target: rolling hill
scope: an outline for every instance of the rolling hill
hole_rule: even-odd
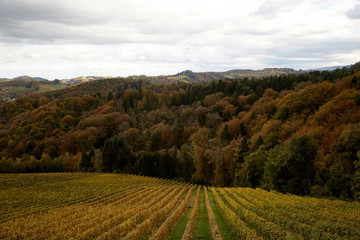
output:
[[[192,183],[221,186],[258,187],[296,194],[345,199],[360,199],[359,167],[360,139],[360,62],[348,68],[337,69],[333,71],[315,71],[302,74],[283,74],[269,77],[215,80],[208,82],[191,83],[182,81],[169,84],[157,84],[138,78],[112,78],[88,82],[57,90],[25,96],[13,101],[0,101],[0,172],[30,172],[89,171],[133,173],[156,177],[181,179]]]
[[[11,79],[4,79],[0,80],[0,99],[9,101],[18,98],[22,96],[28,96],[35,93],[39,93],[44,92],[51,91],[64,88],[70,86],[70,85],[57,81],[50,81],[45,79],[39,78],[34,78],[26,76],[21,76],[23,77],[19,77]]]
[[[83,77],[83,76],[71,79],[66,79],[51,81],[40,77],[20,76],[12,79],[0,78],[0,98],[8,100],[16,99],[22,96],[27,96],[36,93],[43,93],[41,92],[56,90],[71,86],[78,85],[82,83],[113,78],[115,77],[107,77],[91,76]],[[199,73],[188,70],[174,75],[166,76],[131,76],[124,79],[139,79],[153,83],[160,84],[169,84],[179,82],[195,83],[203,81],[206,82],[210,82],[214,80],[218,80],[242,78],[249,77],[247,78],[256,77],[277,76],[287,74],[297,74],[305,72],[303,71],[298,71],[287,68],[269,68],[261,70],[232,70],[224,72],[201,72]]]

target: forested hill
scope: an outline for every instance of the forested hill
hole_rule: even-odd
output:
[[[107,79],[84,83],[77,86],[30,96],[24,96],[14,101],[0,101],[0,172],[101,171],[106,172],[126,172],[168,178],[176,178],[194,182],[222,186],[242,186],[259,187],[297,194],[319,196],[333,196],[347,199],[360,197],[360,62],[348,68],[337,69],[331,72],[323,71],[255,78],[228,79],[197,83],[179,82],[165,85],[152,83],[143,79]]]
[[[297,74],[306,73],[306,71],[300,70],[296,70],[289,68],[266,68],[261,70],[239,69],[226,71],[222,72],[194,72],[190,70],[187,70],[174,75],[164,76],[148,77],[144,76],[138,77],[132,77],[134,78],[138,78],[149,81],[153,83],[163,84],[167,84],[177,82],[197,83],[202,81],[206,82],[210,82],[214,80],[234,79],[245,78],[251,78],[253,77],[258,78],[272,76],[276,76],[290,74]]]
[[[79,77],[71,79],[66,79],[50,81],[46,79],[38,77],[35,78],[27,76],[22,76],[10,79],[0,78],[0,99],[7,100],[7,101],[19,98],[22,96],[27,96],[36,93],[40,93],[64,88],[81,84],[81,83],[90,82],[98,80],[104,80],[98,85],[100,85],[110,79],[110,83],[116,80],[114,79],[130,81],[135,79],[157,84],[168,84],[180,82],[192,83],[205,82],[210,82],[214,80],[219,80],[252,77],[259,77],[283,75],[293,73],[304,73],[304,71],[299,71],[287,68],[267,68],[262,70],[232,70],[224,72],[193,72],[189,70],[173,75],[165,76],[132,76],[125,78],[104,77],[96,76]],[[74,89],[81,91],[82,87]],[[83,93],[81,92],[76,95],[83,95]],[[60,96],[63,92],[59,92]],[[99,86],[94,87],[99,88]]]
[[[0,79],[0,99],[10,101],[18,98],[22,96],[28,96],[35,93],[40,93],[60,89],[70,86],[70,85],[63,83],[59,81],[49,81],[44,79],[40,79],[28,77],[24,76],[25,77],[20,77],[12,79]]]

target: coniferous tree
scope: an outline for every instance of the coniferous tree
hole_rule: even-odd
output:
[[[308,135],[304,135],[297,138],[296,137],[292,138],[289,145],[291,154],[289,158],[286,163],[286,167],[289,173],[290,177],[288,184],[288,191],[297,194],[309,194],[314,174],[313,161],[315,158],[317,150],[317,145]]]
[[[183,140],[184,126],[182,122],[178,122],[176,126],[175,137],[175,145],[178,149],[183,144]]]
[[[123,135],[117,135],[106,140],[104,144],[102,152],[103,152],[102,161],[104,162],[102,163],[104,171],[111,172],[116,170],[119,171],[123,170],[125,166],[133,161],[133,155],[131,151],[131,150],[127,144]]]
[[[108,92],[107,101],[108,101],[112,100],[114,97],[112,91],[110,91]]]
[[[229,129],[228,125],[226,124],[221,134],[221,139],[226,141],[230,140],[230,136]]]
[[[259,147],[263,145],[264,143],[264,142],[263,138],[260,134],[253,146],[251,150],[254,151],[256,151]]]
[[[246,182],[247,186],[253,187],[253,188],[261,186],[262,182],[263,182],[264,168],[264,163],[265,163],[268,152],[266,151],[264,146],[260,148],[256,151],[251,153],[246,157],[245,158],[246,164],[247,162],[246,169]]]
[[[91,161],[91,160],[94,156],[94,150],[92,147],[91,150],[88,152],[83,151],[82,156],[79,165],[80,170],[83,171],[88,171],[93,169],[93,165]]]
[[[235,150],[233,159],[235,168],[235,180],[234,185],[237,186],[244,186],[245,184],[244,179],[245,181],[245,177],[243,173],[244,168],[244,164],[245,158],[249,151],[249,145],[248,138],[244,136],[238,145]]]

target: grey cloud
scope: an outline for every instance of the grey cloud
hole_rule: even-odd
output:
[[[60,23],[43,21],[33,22],[29,22],[25,21],[20,24],[18,22],[8,21],[0,22],[0,42],[15,43],[24,42],[30,44],[63,44],[76,43],[101,45],[129,43],[138,43],[145,42],[150,43],[159,42],[150,34],[145,34],[129,28],[120,24],[115,27],[110,25],[96,25],[84,27],[82,26],[68,26]]]
[[[2,0],[0,3],[0,42],[11,42],[44,43],[60,41],[70,41],[75,42],[87,39],[90,43],[98,43],[100,37],[98,33],[90,30],[94,26],[104,26],[108,21],[107,16],[103,16],[96,14],[92,14],[81,9],[68,6],[60,1],[49,1],[43,2],[35,1],[20,1]],[[108,42],[108,39],[103,39],[104,42]],[[119,38],[116,38],[116,41],[120,41]]]
[[[88,13],[79,9],[75,9],[61,4],[60,5],[61,1],[45,1],[47,2],[22,1],[2,0],[0,3],[0,21],[14,21],[18,22],[25,21],[41,21],[61,23],[71,25],[88,25],[94,23],[100,23],[104,21],[103,17]]]
[[[267,0],[263,2],[263,3],[257,10],[253,12],[254,15],[267,16],[271,16],[276,15],[280,12],[287,12],[292,11],[295,7],[300,5],[302,4],[302,0],[297,1],[277,0]]]
[[[56,64],[56,68],[62,64],[65,70],[73,66],[74,71],[80,71],[79,63],[88,63],[81,75],[88,75],[88,70],[99,64],[105,69],[102,75],[107,75],[110,70],[116,73],[121,65],[129,74],[153,72],[163,74],[166,69],[177,69],[181,66],[179,70],[190,69],[204,71],[226,68],[249,68],[264,67],[273,65],[295,67],[297,63],[324,61],[337,57],[347,61],[360,51],[359,36],[356,23],[335,8],[342,3],[334,3],[334,8],[320,8],[327,1],[317,0],[305,3],[296,9],[304,1],[272,0],[220,1],[216,0],[180,1],[157,0],[152,1],[140,0],[125,1],[111,0],[63,0],[59,1],[41,0],[0,0],[0,48],[2,55],[0,59],[0,67],[4,66],[2,72],[12,71],[16,72],[21,68],[31,69],[37,66]],[[143,67],[144,71],[139,69],[139,64]],[[308,13],[308,18],[301,18]]]
[[[352,19],[360,19],[360,4],[357,5],[353,7],[353,8],[346,12],[347,17],[351,18]]]
[[[314,66],[318,67],[325,66],[329,66],[329,59],[324,58],[320,59],[310,57],[302,60],[297,59],[285,58],[275,56],[267,56],[263,61],[264,64],[268,67],[288,67],[296,69],[304,69],[302,70],[308,69],[315,68]]]
[[[27,8],[24,6],[18,7],[13,4],[5,4],[3,0],[0,5],[0,38],[2,42],[27,41],[31,39],[41,42],[51,41],[63,34],[64,37],[64,27],[58,24],[54,24],[54,22],[69,21],[70,18],[64,18],[60,10],[56,12],[52,15],[50,9],[41,8],[37,9],[32,5]],[[51,29],[47,27],[52,26]]]
[[[216,20],[210,19],[200,20],[195,17],[175,19],[166,12],[160,14],[142,9],[137,12],[135,6],[128,6],[127,8],[123,2],[116,3],[112,2],[113,8],[106,1],[101,5],[90,6],[89,9],[83,9],[80,2],[70,3],[64,3],[61,1],[22,1],[0,0],[0,42],[12,43],[17,42],[35,44],[51,43],[56,44],[82,43],[87,44],[112,44],[135,43],[178,43],[188,37],[206,31],[211,28]],[[105,9],[99,9],[95,6],[105,6]]]
[[[337,40],[327,40],[319,41],[315,42],[310,40],[303,41],[295,41],[291,44],[288,43],[279,45],[276,51],[279,54],[276,54],[285,57],[292,57],[296,56],[300,58],[309,56],[320,57],[331,54],[344,52],[344,53],[348,52],[352,50],[360,49],[360,43],[356,40],[339,41]]]

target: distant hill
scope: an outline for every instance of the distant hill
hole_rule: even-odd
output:
[[[313,69],[313,70],[320,71],[333,71],[337,69],[340,69],[344,67],[350,67],[350,65],[345,65],[347,66],[337,66],[325,67]]]
[[[21,76],[17,77],[10,80],[19,81],[27,82],[36,81],[47,81],[49,80],[40,77],[36,77],[24,76]]]
[[[80,84],[84,82],[86,82],[100,80],[110,78],[114,78],[112,77],[93,76],[89,76],[83,77],[85,76],[80,76],[80,77],[69,79],[62,79],[61,82],[66,84],[75,85]]]
[[[103,76],[82,76],[70,79],[60,79],[50,80],[40,77],[20,76],[12,79],[0,78],[0,99],[4,99],[9,100],[32,94],[61,89],[67,87],[81,84],[86,82],[90,82],[98,80],[113,79],[118,79],[141,80],[157,84],[168,84],[182,82],[188,83],[209,82],[216,80],[232,79],[251,78],[259,78],[271,76],[279,76],[289,74],[300,74],[312,71],[333,71],[341,68],[344,66],[333,66],[335,67],[320,68],[312,70],[295,70],[291,68],[266,68],[261,70],[241,69],[237,69],[220,72],[194,72],[190,70],[186,70],[176,74],[172,75],[148,76],[144,75],[136,76],[130,76],[126,78]]]
[[[159,84],[178,82],[184,82],[195,83],[203,81],[206,82],[210,82],[214,80],[234,79],[243,78],[250,78],[254,77],[257,78],[271,76],[278,76],[288,74],[299,74],[304,73],[307,71],[296,70],[289,68],[266,68],[261,70],[239,69],[232,70],[221,72],[195,72],[188,70],[172,75],[167,76],[147,77],[145,76],[141,77],[145,80],[149,80],[153,83],[161,83]]]
[[[61,89],[70,86],[69,84],[63,83],[59,81],[51,81],[41,78],[34,78],[27,76],[16,77],[18,78],[8,79],[0,79],[0,99],[7,100],[17,99],[22,96],[27,96],[36,93],[46,92],[49,91]]]

